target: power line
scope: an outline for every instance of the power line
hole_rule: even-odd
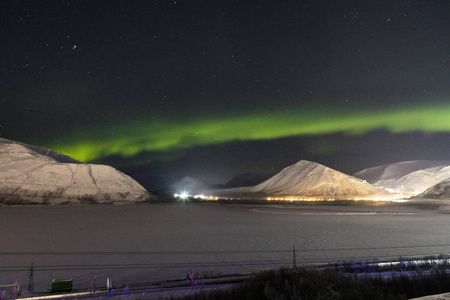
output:
[[[59,264],[53,265],[34,265],[34,271],[54,271],[110,270],[141,269],[156,269],[216,267],[259,266],[278,264],[283,265],[289,265],[292,259],[267,259],[265,260],[238,260],[216,261],[205,261],[201,260],[192,262],[144,263],[99,264],[75,264],[63,265]],[[172,256],[181,255],[185,256],[192,255],[221,255],[225,254],[229,255],[240,254],[287,254],[293,250],[280,249],[275,250],[236,250],[226,251],[222,250],[218,251],[86,251],[74,251],[70,252],[54,251],[0,252],[0,256],[109,256],[152,256],[165,255]],[[336,248],[296,249],[297,255],[296,260],[300,265],[326,263],[331,263],[340,260],[375,260],[366,255],[340,256],[335,255],[318,258],[302,258],[302,253],[322,252],[380,250],[401,249],[409,249],[409,251],[416,249],[439,247],[450,247],[450,244],[436,244],[434,245],[418,245],[396,246],[368,247],[346,248]],[[25,272],[29,270],[29,266],[19,266],[10,265],[6,266],[0,266],[0,271],[7,272]],[[377,255],[376,260],[385,259],[392,259],[396,255],[387,255],[381,256]],[[428,253],[423,254],[418,253],[407,255],[410,256],[423,256],[436,255]]]
[[[83,265],[85,264],[62,265],[44,265],[40,266],[36,265],[34,267],[34,271],[64,270],[83,270],[106,269],[136,269],[159,268],[179,268],[184,267],[188,268],[193,266],[198,267],[219,267],[251,265],[283,264],[291,261],[284,259],[280,259],[278,260],[240,261],[223,261],[219,262],[215,261],[211,262],[203,262],[169,263],[147,263],[125,264],[101,264],[95,265],[91,264]],[[5,271],[7,270],[12,271],[29,271],[29,267],[25,266],[2,266],[0,270]]]
[[[247,260],[225,261],[205,261],[174,263],[154,263],[100,264],[95,265],[91,264],[52,265],[34,265],[34,271],[76,271],[99,270],[155,269],[193,268],[216,267],[256,266],[279,265],[289,265],[292,261],[289,259],[275,259],[271,260]],[[300,265],[322,264],[340,261],[352,261],[356,260],[373,261],[392,260],[395,256],[391,255],[389,256],[379,256],[375,259],[365,256],[329,257],[305,259],[298,260]],[[29,272],[29,266],[11,266],[1,266],[0,271],[5,272]],[[414,257],[421,256],[425,256],[422,254],[415,254]]]
[[[292,253],[292,249],[273,249],[271,250],[210,250],[200,251],[196,250],[190,251],[18,251],[0,251],[0,256],[51,256],[55,255],[60,256],[138,256],[161,255],[212,255],[235,254],[247,254],[251,253],[260,254],[285,253]],[[322,248],[300,249],[296,248],[296,254],[315,252],[340,251],[362,251],[379,250],[402,249],[427,248],[442,247],[450,247],[450,244],[434,244],[432,245],[416,245],[394,246],[362,247],[340,248]]]
[[[25,256],[29,255],[42,256],[51,256],[55,255],[64,256],[102,256],[106,255],[111,256],[120,256],[124,255],[126,256],[130,255],[134,256],[149,255],[188,255],[211,254],[209,255],[218,254],[241,254],[256,253],[260,254],[269,253],[278,253],[289,252],[292,250],[233,250],[229,251],[223,250],[218,251],[86,251],[68,251],[70,252],[62,251],[34,251],[14,252],[4,251],[0,252],[0,256]]]

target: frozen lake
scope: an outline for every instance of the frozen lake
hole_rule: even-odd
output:
[[[317,205],[310,206],[242,205],[214,204],[93,205],[0,207],[1,232],[0,255],[0,285],[11,284],[17,279],[23,291],[28,285],[29,271],[32,261],[34,266],[34,283],[36,292],[50,289],[52,278],[63,279],[74,277],[74,289],[88,288],[91,280],[96,277],[97,287],[105,287],[107,277],[111,277],[114,285],[120,286],[132,283],[182,278],[190,271],[201,273],[212,272],[218,273],[245,272],[280,266],[293,266],[293,246],[296,246],[296,264],[308,263],[335,262],[342,260],[397,258],[401,256],[416,256],[450,253],[450,216],[433,211],[401,206],[339,206]]]

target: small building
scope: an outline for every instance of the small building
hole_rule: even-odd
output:
[[[61,280],[53,279],[52,282],[51,292],[71,292],[73,287],[73,278],[69,278],[71,279]]]

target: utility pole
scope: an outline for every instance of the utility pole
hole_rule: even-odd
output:
[[[32,261],[31,265],[29,277],[28,289],[29,293],[34,293],[34,276],[33,272],[34,273],[33,263]]]
[[[295,244],[293,247],[293,267],[294,269],[297,268],[296,261],[296,255]]]

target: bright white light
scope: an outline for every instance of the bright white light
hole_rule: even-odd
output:
[[[391,201],[395,202],[399,202],[401,203],[405,202],[409,202],[409,200],[405,199],[395,199]]]
[[[187,192],[184,191],[179,195],[180,199],[185,200],[187,199],[189,195],[188,196]]]

